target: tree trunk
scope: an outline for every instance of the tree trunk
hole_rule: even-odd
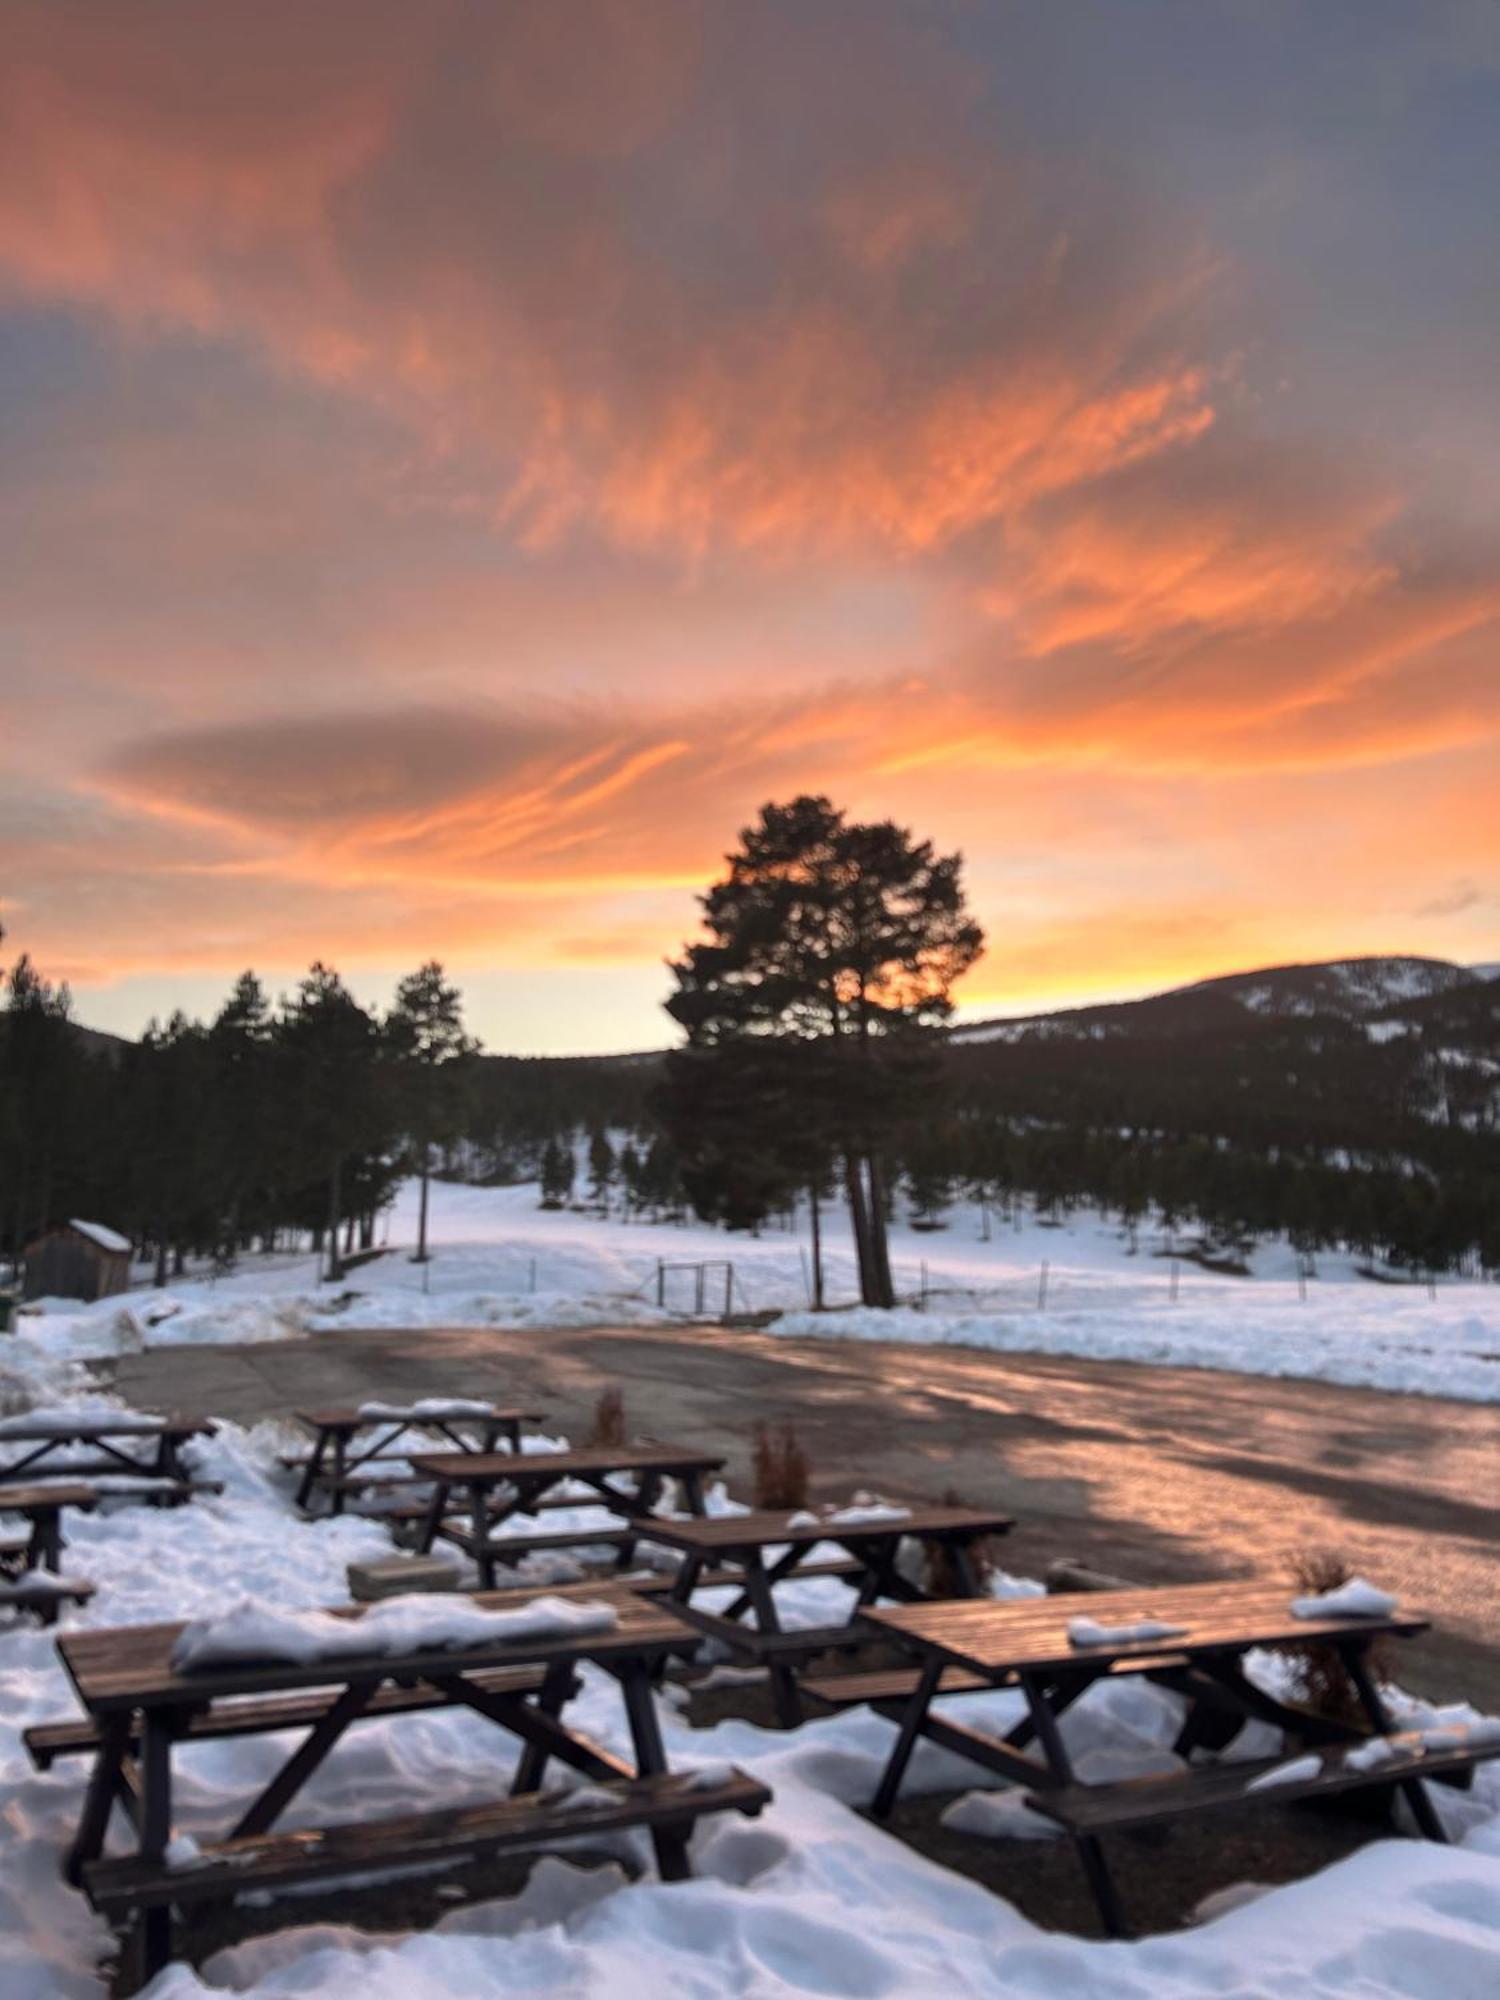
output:
[[[430,1150],[425,1144],[422,1150],[420,1181],[418,1243],[412,1261],[425,1262],[428,1258],[427,1241],[430,1173]]]
[[[374,1246],[375,1225],[376,1219],[373,1212],[367,1212],[360,1217],[359,1236],[359,1246],[361,1250],[369,1250]]]
[[[851,1150],[844,1155],[845,1183],[859,1271],[861,1302],[868,1306],[879,1305],[870,1253],[870,1225],[865,1187],[861,1175],[859,1157]]]
[[[875,1289],[878,1295],[872,1302],[887,1310],[895,1304],[894,1289],[889,1257],[884,1174],[878,1154],[872,1152],[868,1157],[870,1258]]]
[[[820,1312],[824,1306],[824,1285],[821,1240],[821,1223],[818,1185],[815,1178],[810,1184],[810,1202],[813,1309]]]
[[[156,1234],[154,1284],[157,1289],[164,1289],[168,1282],[168,1253],[167,1232],[164,1224],[158,1223]]]
[[[331,1282],[340,1281],[345,1275],[339,1248],[339,1233],[341,1198],[341,1176],[342,1160],[335,1160],[331,1171],[329,1183],[329,1217],[327,1226],[328,1254],[327,1279]]]

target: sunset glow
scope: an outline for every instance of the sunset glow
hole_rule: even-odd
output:
[[[1500,33],[1489,7],[1222,9],[1173,0],[1051,7],[853,0],[561,0],[478,9],[455,0],[266,0],[255,8],[173,0],[10,0],[0,81],[0,912],[8,944],[73,983],[81,1019],[131,1033],[176,1004],[207,1009],[246,964],[283,988],[319,956],[371,995],[434,955],[462,981],[474,1027],[492,1048],[568,1052],[662,1043],[663,961],[695,927],[694,896],[763,801],[811,789],[960,849],[989,950],[964,993],[971,1014],[1135,993],[1252,964],[1389,951],[1500,961],[1500,396],[1497,385]]]

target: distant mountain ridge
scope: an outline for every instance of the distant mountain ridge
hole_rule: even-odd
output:
[[[950,1032],[955,1045],[1016,1040],[1028,1036],[1096,1039],[1112,1033],[1168,1033],[1226,1022],[1243,1013],[1270,1019],[1334,1016],[1352,1022],[1441,995],[1495,983],[1500,965],[1468,967],[1446,960],[1416,956],[1389,955],[1281,965],[1210,977],[1134,1001],[1105,1003],[997,1020],[959,1023]]]

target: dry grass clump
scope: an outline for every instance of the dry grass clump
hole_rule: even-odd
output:
[[[627,1442],[627,1421],[623,1393],[617,1385],[603,1390],[596,1401],[586,1444],[593,1446],[621,1446]]]
[[[756,1509],[790,1511],[804,1509],[808,1505],[810,1469],[806,1454],[791,1423],[786,1421],[773,1432],[765,1423],[757,1423],[754,1433],[752,1462],[753,1504]]]
[[[924,1545],[921,1587],[926,1595],[933,1598],[953,1598],[964,1594],[964,1586],[951,1548],[937,1541]],[[991,1579],[999,1567],[992,1537],[969,1543],[967,1554],[975,1584],[980,1594],[987,1594]],[[942,1494],[942,1505],[954,1507],[972,1507],[974,1503],[950,1487]]]
[[[1327,1643],[1311,1642],[1304,1645],[1289,1645],[1275,1649],[1292,1664],[1296,1677],[1298,1698],[1310,1711],[1338,1722],[1368,1724],[1368,1718],[1355,1687],[1336,1649]],[[1337,1550],[1306,1549],[1292,1560],[1292,1578],[1297,1595],[1320,1595],[1339,1588],[1355,1574],[1351,1565]],[[1384,1675],[1386,1656],[1378,1642],[1366,1651],[1365,1661],[1372,1678],[1378,1682]]]

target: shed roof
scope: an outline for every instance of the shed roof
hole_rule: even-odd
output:
[[[100,1223],[72,1218],[68,1226],[94,1243],[97,1247],[110,1252],[129,1252],[133,1246],[129,1238]]]

